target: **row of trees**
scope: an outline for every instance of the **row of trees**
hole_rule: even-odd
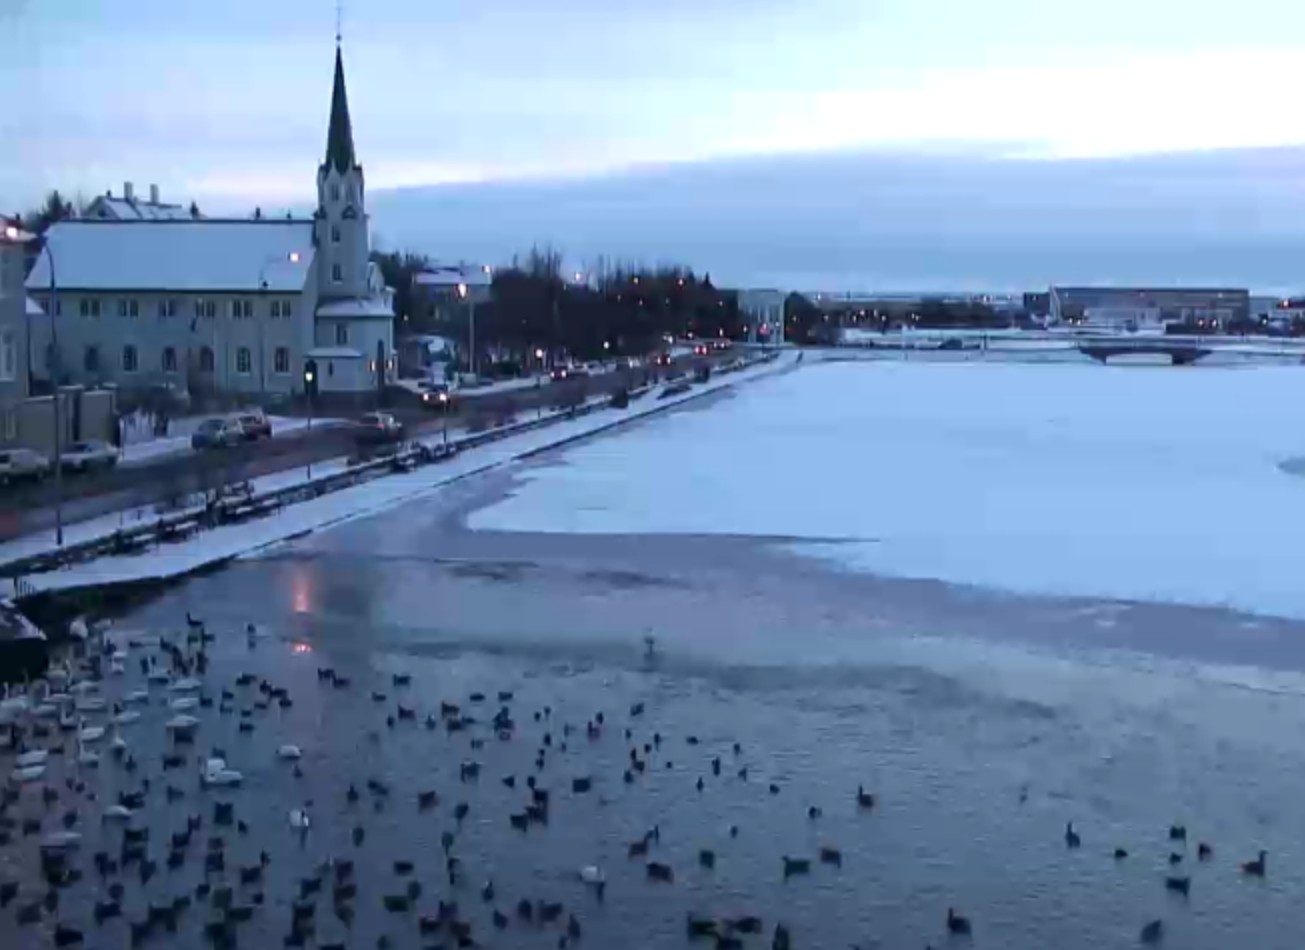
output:
[[[475,305],[476,336],[481,346],[491,346],[524,365],[538,348],[544,350],[552,361],[568,357],[583,360],[612,355],[644,353],[657,347],[665,336],[736,337],[745,330],[735,294],[715,288],[708,274],[700,277],[690,269],[670,266],[655,268],[619,266],[594,279],[567,280],[562,270],[562,256],[555,250],[535,248],[522,259],[493,273],[488,300]],[[394,253],[375,256],[388,284],[396,289],[395,309],[400,328],[410,332],[433,332],[466,340],[470,307],[452,308],[453,317],[433,322],[412,291],[412,277],[428,263],[419,255]]]

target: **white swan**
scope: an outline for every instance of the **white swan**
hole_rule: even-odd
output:
[[[302,752],[299,746],[292,744],[286,744],[279,747],[277,751],[278,758],[289,761],[298,760],[302,757]]]
[[[140,720],[142,715],[139,710],[130,709],[126,709],[114,715],[111,720],[116,725],[125,725],[134,723]]]
[[[42,764],[23,767],[15,768],[11,774],[12,779],[19,783],[26,783],[36,781],[42,778],[46,770],[46,765]]]
[[[601,868],[593,865],[580,867],[579,875],[582,882],[586,884],[593,885],[602,884],[605,880],[605,876]]]
[[[47,749],[33,749],[22,753],[15,758],[15,765],[19,768],[25,768],[40,765],[45,765],[48,759],[49,753]]]
[[[98,697],[84,697],[76,701],[75,708],[82,713],[103,711],[107,705],[105,699]]]
[[[195,697],[180,697],[170,702],[170,707],[173,711],[180,712],[190,710],[198,707],[200,701]]]
[[[169,719],[165,724],[165,728],[174,733],[191,731],[199,725],[199,720],[193,716],[185,714],[179,714]]]
[[[124,820],[128,820],[135,814],[132,810],[120,804],[115,804],[107,807],[102,816],[102,821]]]
[[[87,695],[98,691],[98,684],[92,680],[79,680],[68,687],[69,692],[80,696]]]
[[[301,831],[307,831],[311,826],[311,817],[306,805],[302,808],[298,809],[294,809],[289,812],[289,823],[291,828]]]
[[[81,641],[85,641],[89,634],[89,628],[84,618],[78,615],[69,625],[68,632],[71,637]]]
[[[110,660],[109,669],[110,674],[117,676],[125,675],[126,669],[125,662],[115,657]]]
[[[82,767],[94,768],[99,766],[100,761],[100,755],[94,751],[88,750],[79,742],[78,749],[77,764]]]
[[[134,690],[126,695],[123,699],[123,703],[147,703],[149,699],[149,693],[145,690]]]
[[[169,674],[163,669],[156,668],[150,671],[147,676],[147,682],[151,684],[165,684],[170,682],[171,678]]]
[[[219,757],[214,757],[207,760],[201,777],[204,784],[211,786],[231,786],[238,785],[244,780],[241,772],[226,767],[225,761]]]
[[[115,755],[121,755],[127,751],[128,744],[124,738],[119,734],[117,729],[115,728],[113,737],[110,743],[110,748]]]
[[[169,692],[186,692],[199,690],[202,685],[201,681],[197,678],[193,677],[186,677],[177,680],[169,684],[167,688]]]
[[[106,734],[106,728],[103,726],[86,726],[83,720],[79,718],[78,725],[79,723],[78,741],[84,743],[91,743],[100,740]]]

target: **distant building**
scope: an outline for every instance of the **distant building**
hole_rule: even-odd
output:
[[[784,342],[784,308],[787,295],[783,291],[772,289],[748,289],[738,291],[737,297],[739,313],[744,322],[749,342],[779,344]]]
[[[490,298],[493,270],[487,265],[464,263],[453,264],[433,264],[412,276],[412,309],[425,326],[451,323],[468,305],[486,303]]]
[[[1250,314],[1250,296],[1248,290],[1231,288],[1170,288],[1052,287],[1050,291],[1050,317],[1053,324],[1074,324],[1109,332],[1130,332],[1161,329],[1172,323],[1208,329],[1218,329],[1233,321],[1245,321]]]
[[[28,299],[24,288],[25,256],[33,236],[23,231],[20,225],[0,220],[0,444],[10,444],[17,439],[16,404],[27,398],[29,386],[27,358]]]
[[[114,197],[111,191],[95,198],[87,207],[81,217],[98,220],[134,220],[141,221],[190,220],[201,216],[193,203],[184,207],[178,204],[165,204],[160,201],[158,186],[151,183],[149,201],[137,199],[132,182],[125,182],[122,197]]]
[[[160,202],[152,189],[150,202],[137,202],[129,187],[121,200],[108,195],[92,203],[93,216],[55,223],[45,234],[50,254],[42,254],[27,279],[27,290],[57,324],[57,354],[47,320],[40,320],[35,371],[44,378],[77,383],[112,382],[125,389],[163,385],[220,393],[256,395],[301,393],[306,361],[317,362],[319,393],[347,398],[366,397],[394,374],[392,298],[370,260],[363,170],[356,161],[341,54],[337,46],[326,155],[317,172],[318,207],[310,219],[221,219],[197,217]],[[50,298],[51,258],[58,292]]]

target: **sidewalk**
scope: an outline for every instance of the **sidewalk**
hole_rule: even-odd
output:
[[[721,377],[670,398],[658,400],[659,386],[625,410],[604,410],[571,420],[558,413],[550,424],[463,451],[451,459],[405,473],[391,474],[288,506],[265,518],[206,530],[186,540],[133,555],[106,556],[58,570],[22,578],[29,591],[58,590],[125,581],[168,578],[237,557],[251,555],[277,543],[348,520],[379,512],[453,482],[737,384],[791,367],[795,362],[791,355]],[[68,527],[64,534],[69,543],[108,536],[121,527],[159,517],[153,510],[135,509],[135,521],[124,521],[133,513],[123,512]],[[55,549],[49,532],[0,544],[0,563]],[[253,480],[255,492],[264,492],[310,482],[305,469],[299,467]],[[313,480],[348,469],[346,458],[340,458],[313,465]],[[442,443],[442,433],[418,440],[432,446]],[[467,433],[456,429],[458,438]]]

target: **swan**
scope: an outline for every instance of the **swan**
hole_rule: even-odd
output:
[[[83,713],[103,711],[106,707],[106,702],[103,698],[97,697],[85,697],[76,701],[75,707],[77,711]]]
[[[197,678],[193,677],[185,677],[170,683],[167,688],[169,692],[186,692],[199,690],[202,685],[201,681]]]
[[[127,725],[141,720],[141,714],[139,710],[123,710],[113,716],[111,721],[116,725]]]
[[[307,831],[311,826],[311,818],[306,805],[302,808],[298,809],[294,809],[289,812],[289,823],[292,828],[301,831]]]
[[[22,753],[15,758],[15,765],[20,768],[26,768],[39,765],[45,765],[48,759],[49,753],[47,749],[34,749]]]
[[[24,767],[15,768],[11,774],[12,779],[21,784],[36,781],[42,778],[46,770],[46,764],[41,764]]]
[[[243,780],[243,774],[239,771],[227,768],[225,760],[219,757],[211,757],[205,763],[202,779],[203,783],[210,786],[230,786],[239,785]]]
[[[110,743],[110,748],[115,755],[121,755],[128,749],[128,744],[118,732],[115,727],[113,738]]]
[[[170,708],[176,712],[181,712],[193,709],[199,707],[199,700],[195,697],[181,697],[173,700],[170,704]]]
[[[169,719],[165,724],[165,728],[170,731],[176,733],[185,733],[193,730],[199,725],[199,720],[193,716],[185,714],[179,714]]]
[[[86,726],[84,720],[79,717],[78,723],[79,727],[78,738],[79,742],[86,743],[96,742],[102,738],[106,732],[105,726]]]
[[[582,882],[589,885],[597,885],[605,882],[605,876],[601,868],[594,865],[580,867],[579,875]]]
[[[114,804],[106,808],[102,816],[102,821],[119,820],[128,820],[134,815],[134,811],[121,804]]]
[[[117,676],[125,675],[126,670],[124,662],[116,658],[116,656],[110,660],[109,669],[110,674]]]
[[[171,681],[171,677],[165,670],[156,668],[150,671],[147,676],[147,682],[151,684],[166,684]]]
[[[68,692],[81,696],[86,695],[98,691],[98,684],[92,680],[80,680],[71,684],[68,688]]]
[[[100,755],[93,751],[86,749],[79,740],[78,749],[77,764],[82,767],[94,768],[98,766],[100,762]]]
[[[123,698],[123,702],[127,704],[143,703],[147,703],[149,699],[149,694],[147,690],[135,690],[130,692]]]
[[[298,760],[302,757],[302,752],[299,746],[292,744],[286,744],[279,747],[277,751],[278,758],[289,761]]]
[[[69,624],[68,633],[70,636],[80,641],[85,641],[89,635],[89,628],[83,616],[78,616]]]

